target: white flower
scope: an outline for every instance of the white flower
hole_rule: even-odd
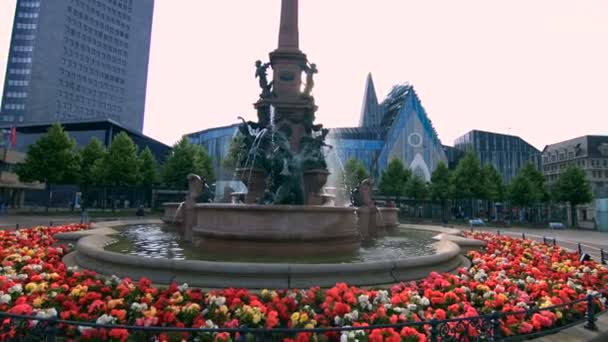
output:
[[[183,283],[182,285],[178,286],[178,290],[181,292],[182,292],[186,291],[189,287],[187,283]]]
[[[525,280],[528,283],[536,283],[536,282],[535,278],[531,277],[532,276],[527,276]]]
[[[369,300],[369,296],[367,295],[363,295],[363,294],[358,297],[358,302],[362,309],[368,310],[372,310],[372,305]]]
[[[8,304],[10,303],[12,299],[10,295],[6,294],[2,294],[1,296],[0,294],[0,304]]]
[[[41,318],[47,318],[56,317],[58,313],[57,312],[55,308],[52,308],[48,309],[44,309],[37,311],[35,316]]]
[[[35,272],[40,272],[42,269],[43,268],[42,265],[36,264],[37,265],[33,265],[32,268]]]
[[[206,320],[205,323],[205,328],[218,328],[218,326],[214,324],[215,323],[211,320]]]
[[[98,318],[96,322],[98,324],[104,325],[108,324],[112,324],[115,322],[116,318],[110,315],[104,314]]]
[[[390,303],[390,299],[389,296],[388,291],[384,290],[379,290],[377,293],[377,295],[374,299],[374,304],[383,303],[383,304]]]
[[[429,306],[430,304],[430,302],[428,298],[424,297],[422,297],[421,302],[422,305],[425,306]]]
[[[137,303],[135,302],[131,304],[131,310],[135,311],[136,312],[140,312],[144,311],[148,309],[148,307],[146,303]]]
[[[407,309],[411,311],[413,311],[417,310],[417,305],[415,304],[410,303],[408,304],[407,305]]]
[[[222,296],[217,296],[219,297],[213,296],[212,296],[210,300],[210,304],[214,304],[219,307],[225,304],[226,300],[226,298]]]
[[[336,326],[341,326],[343,322],[343,321],[339,316],[335,316],[334,318],[334,322]]]
[[[23,291],[22,285],[18,283],[9,288],[9,293],[16,293],[21,294]]]

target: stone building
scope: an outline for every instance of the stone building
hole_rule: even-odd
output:
[[[591,186],[594,198],[593,202],[587,205],[578,206],[577,214],[578,218],[582,225],[591,228],[596,228],[598,223],[596,209],[598,202],[608,198],[608,136],[596,136],[588,135],[545,146],[542,155],[542,171],[548,184],[550,185],[556,182],[569,165],[574,165],[579,167],[584,171]]]
[[[0,123],[8,123],[59,121],[83,119],[111,119],[131,129],[142,132],[143,124],[150,42],[154,0],[116,0],[96,1],[74,0],[17,0],[1,108]]]

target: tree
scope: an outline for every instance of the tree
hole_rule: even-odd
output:
[[[369,177],[369,174],[363,163],[356,159],[352,158],[345,163],[343,173],[344,183],[347,187],[349,191],[356,189],[362,181]]]
[[[242,134],[238,133],[232,140],[226,157],[222,161],[222,167],[227,170],[233,171],[235,169],[239,166],[240,157],[244,151],[245,146],[244,145],[244,137]]]
[[[572,226],[576,226],[577,222],[576,213],[576,206],[582,204],[591,202],[593,198],[592,190],[583,170],[575,166],[571,165],[566,170],[559,178],[553,189],[553,196],[557,202],[567,203],[570,205],[571,213]]]
[[[480,162],[473,152],[468,151],[458,163],[452,175],[453,177],[452,182],[454,193],[454,197],[458,199],[467,200],[472,215],[473,208],[472,203],[474,199],[483,198],[483,182],[481,182],[482,176]]]
[[[505,197],[505,187],[503,183],[503,179],[496,169],[492,164],[486,164],[482,169],[482,173],[483,187],[484,197],[488,202],[488,217],[490,217],[492,208],[496,202],[502,201]]]
[[[86,186],[99,184],[100,180],[98,180],[94,171],[94,166],[96,162],[103,159],[106,150],[101,141],[97,137],[93,137],[86,146],[79,151],[80,159],[80,170],[81,174],[80,179],[80,184],[86,187]]]
[[[389,163],[386,170],[382,171],[379,189],[382,194],[388,196],[395,196],[397,203],[400,196],[405,195],[405,185],[411,176],[411,171],[404,168],[402,161],[397,158],[393,158]]]
[[[106,185],[113,186],[130,186],[135,185],[139,182],[141,177],[137,152],[137,147],[129,136],[124,132],[119,132],[114,138],[103,158],[99,160],[94,166],[94,170],[95,176],[100,178],[101,182]]]
[[[140,153],[138,159],[139,159],[140,177],[140,184],[144,186],[149,187],[158,183],[160,179],[159,174],[158,163],[156,159],[149,148],[150,147],[145,147]]]
[[[520,172],[512,181],[508,188],[508,197],[511,202],[517,206],[521,208],[525,208],[535,203],[537,196],[535,192],[534,184],[530,180],[530,179]]]
[[[172,151],[164,165],[163,174],[163,181],[168,185],[183,188],[187,188],[187,175],[191,173],[196,174],[205,179],[208,184],[214,181],[212,162],[206,150],[200,146],[194,145],[184,136],[180,141],[175,144]]]
[[[549,194],[546,187],[545,183],[545,179],[541,172],[537,168],[533,163],[527,162],[524,166],[519,172],[526,178],[530,181],[532,188],[533,193],[534,203],[546,203],[549,199]]]
[[[416,208],[419,202],[425,200],[428,196],[428,190],[426,182],[420,177],[416,175],[412,175],[414,176],[410,177],[405,186],[405,193],[409,198],[414,200],[414,208]]]
[[[451,198],[451,176],[450,172],[448,168],[444,162],[440,162],[437,167],[433,172],[431,176],[431,183],[429,187],[430,196],[432,200],[440,202],[441,206],[441,210],[442,222],[447,222],[446,217],[446,204],[447,200]]]
[[[48,129],[46,134],[42,135],[36,142],[29,146],[24,163],[21,164],[17,167],[16,172],[21,181],[28,182],[36,181],[45,182],[49,191],[47,210],[52,201],[52,184],[61,184],[74,183],[78,181],[78,175],[80,166],[79,157],[75,149],[76,143],[64,130],[62,126],[58,124],[54,124]]]

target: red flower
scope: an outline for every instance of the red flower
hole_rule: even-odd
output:
[[[112,338],[120,341],[121,342],[126,342],[129,337],[129,332],[125,329],[111,329],[108,335]]]

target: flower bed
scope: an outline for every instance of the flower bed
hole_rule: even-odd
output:
[[[473,267],[459,270],[459,274],[432,274],[422,281],[396,285],[389,290],[370,290],[339,284],[329,289],[312,288],[303,290],[269,291],[254,294],[242,289],[229,289],[207,292],[177,284],[162,288],[152,286],[150,281],[99,277],[93,272],[68,268],[61,260],[69,248],[54,246],[53,234],[87,228],[81,224],[58,227],[39,227],[16,232],[0,231],[0,311],[16,314],[109,324],[148,326],[239,328],[243,326],[269,328],[308,328],[389,324],[461,317],[472,317],[494,312],[517,313],[499,318],[501,334],[506,336],[536,332],[565,324],[583,317],[586,309],[584,301],[559,310],[549,310],[531,314],[522,313],[527,309],[553,306],[583,298],[589,293],[608,290],[608,269],[592,261],[581,264],[577,255],[556,247],[510,237],[467,233],[469,237],[486,240],[488,245],[484,252],[469,252]],[[327,332],[323,334],[300,333],[292,338],[299,341],[320,340],[353,341],[425,341],[430,333],[430,325],[418,327],[404,327],[400,329],[375,329],[371,331]],[[144,339],[144,334],[120,329],[94,329],[81,326],[60,324],[59,334],[73,340],[88,340],[137,341]],[[36,327],[37,321],[32,321],[18,326],[6,319],[0,332],[1,341]],[[472,324],[450,324],[449,333],[457,336],[481,334]],[[237,337],[227,333],[199,334],[200,341],[227,341]],[[160,333],[157,337],[162,341],[180,340],[189,336],[177,333]],[[596,302],[598,310],[604,310],[604,299]]]

